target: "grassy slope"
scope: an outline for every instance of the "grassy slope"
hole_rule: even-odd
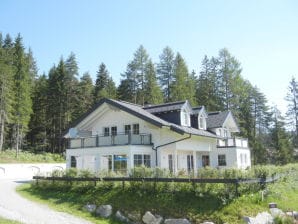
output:
[[[231,224],[241,223],[242,216],[247,215],[251,216],[268,209],[268,203],[273,201],[277,203],[279,208],[286,210],[298,210],[298,179],[291,181],[276,183],[269,186],[265,200],[261,202],[261,196],[260,192],[253,194],[244,195],[236,199],[225,205],[220,198],[205,194],[204,197],[193,192],[180,192],[176,193],[170,192],[156,193],[148,191],[142,191],[126,187],[124,190],[119,186],[111,189],[108,185],[95,188],[72,188],[72,191],[64,190],[65,191],[54,190],[41,190],[37,188],[30,188],[30,185],[25,185],[18,189],[21,194],[32,199],[47,203],[55,209],[62,211],[70,212],[98,223],[111,223],[111,220],[99,220],[91,215],[81,211],[81,206],[88,202],[99,204],[112,204],[114,208],[124,211],[135,212],[141,214],[148,210],[166,217],[188,217],[191,221],[199,223],[205,220],[210,220],[219,223],[227,222]]]
[[[9,220],[5,219],[1,217],[0,218],[0,223],[3,224],[20,224],[20,222]]]
[[[34,191],[29,184],[23,184],[17,188],[17,192],[24,197],[28,199],[39,203],[46,204],[51,208],[56,211],[65,212],[73,215],[90,221],[97,224],[119,224],[118,222],[112,219],[103,219],[95,216],[87,212],[82,210],[82,205],[78,200],[76,195],[74,195],[70,192],[56,192],[46,191],[42,192],[38,191]]]
[[[0,153],[0,163],[50,163],[61,162],[65,162],[65,161],[60,155],[56,154],[46,153],[36,154],[24,151],[19,153],[19,155],[17,159],[16,156],[15,150],[6,150],[1,152]]]

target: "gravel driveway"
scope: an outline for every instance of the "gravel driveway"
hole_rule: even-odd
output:
[[[15,192],[15,188],[25,181],[19,180],[0,180],[0,216],[9,219],[16,220],[22,223],[29,224],[91,224],[91,222],[75,217],[66,213],[53,211],[48,206],[29,201],[21,196]]]

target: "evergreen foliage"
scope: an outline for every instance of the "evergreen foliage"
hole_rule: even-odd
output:
[[[75,54],[71,52],[65,61],[62,57],[59,62],[51,68],[48,74],[38,75],[38,71],[32,50],[24,47],[20,33],[14,40],[9,34],[4,35],[0,32],[0,150],[9,148],[20,149],[32,148],[37,151],[44,151],[62,153],[66,146],[62,135],[66,132],[72,122],[77,119],[102,98],[115,98],[142,105],[147,104],[159,104],[163,102],[189,100],[193,106],[204,105],[208,111],[216,111],[231,110],[240,126],[240,131],[238,135],[249,139],[254,164],[279,163],[286,163],[293,160],[294,156],[293,147],[298,147],[298,111],[297,107],[298,91],[298,85],[294,76],[290,81],[286,99],[288,103],[287,124],[280,117],[277,109],[270,111],[264,94],[241,75],[242,70],[240,62],[226,49],[221,49],[217,56],[205,56],[201,63],[201,67],[197,77],[195,71],[190,72],[184,59],[179,52],[174,58],[173,50],[169,47],[164,48],[159,58],[159,62],[155,66],[144,47],[140,45],[133,55],[132,59],[128,64],[117,88],[104,63],[100,64],[94,85],[90,74],[85,73],[80,76],[78,65]]]

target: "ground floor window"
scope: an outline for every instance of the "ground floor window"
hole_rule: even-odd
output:
[[[75,156],[71,156],[71,160],[70,167],[72,168],[76,168],[77,164],[77,162]]]
[[[209,155],[203,155],[202,158],[202,165],[203,167],[210,166],[210,162]]]
[[[127,170],[127,156],[125,155],[114,155],[114,171],[117,172],[126,172]]]
[[[140,166],[143,165],[147,167],[151,167],[151,156],[149,155],[143,154],[145,155],[141,154],[135,154],[134,157],[134,167]]]
[[[194,170],[194,164],[193,155],[187,155],[187,169],[189,173],[191,171]]]
[[[220,155],[218,155],[218,165],[221,166],[226,166],[226,155],[224,154]]]

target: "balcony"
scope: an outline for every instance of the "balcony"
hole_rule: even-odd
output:
[[[152,144],[151,139],[151,134],[137,134],[139,135],[133,134],[118,134],[117,132],[117,135],[103,136],[98,136],[100,135],[81,138],[74,138],[70,139],[69,144],[69,149],[84,148],[100,147],[107,146],[128,145],[150,145]]]
[[[241,138],[235,137],[234,138],[218,139],[217,142],[217,148],[226,148],[233,147],[248,148],[248,139]]]

